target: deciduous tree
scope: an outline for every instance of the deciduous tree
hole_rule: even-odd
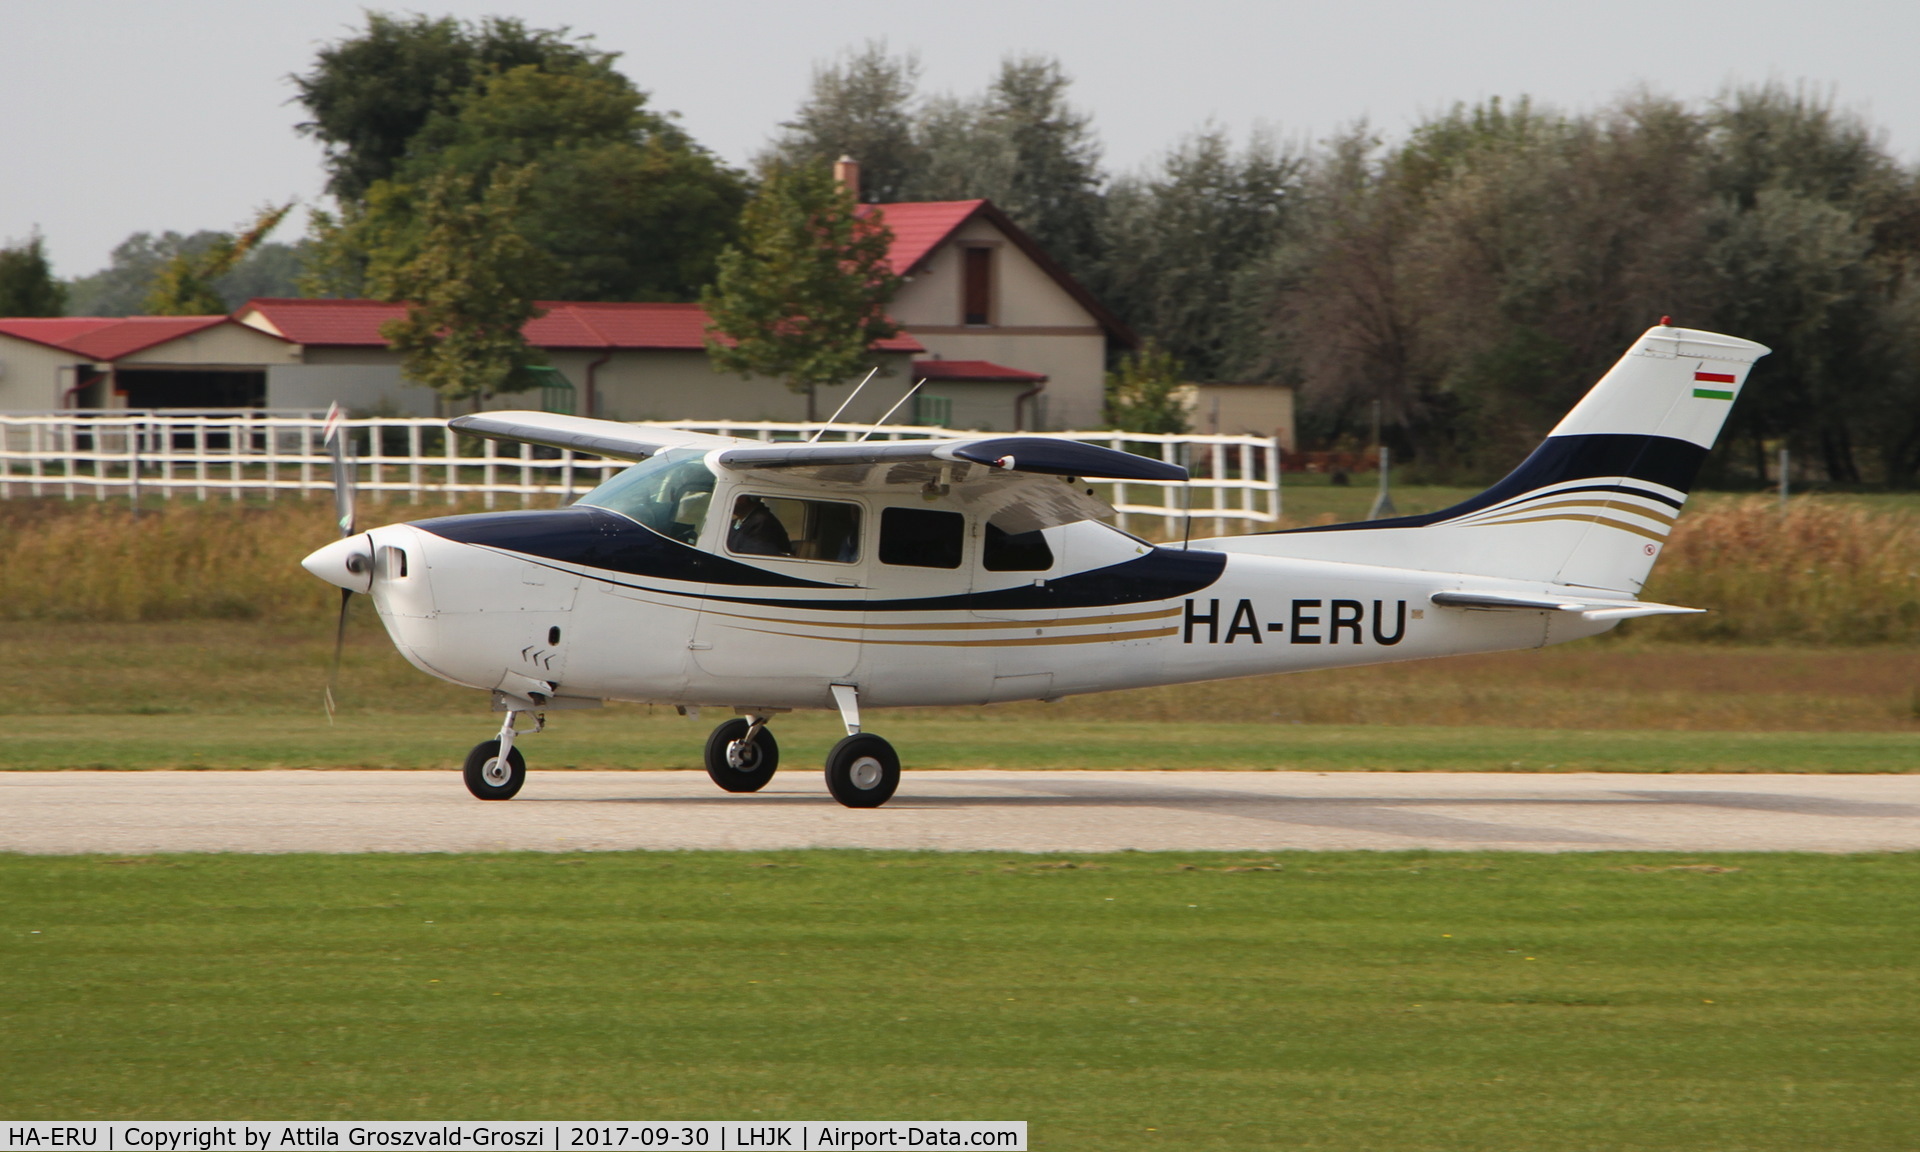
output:
[[[809,94],[792,120],[785,122],[766,159],[790,167],[830,163],[847,154],[861,165],[861,200],[882,204],[906,198],[907,190],[926,165],[925,149],[915,136],[916,90],[920,67],[915,54],[891,55],[884,41],[869,41],[861,50],[847,52],[840,60],[815,67]]]
[[[405,375],[454,401],[531,387],[535,379],[523,369],[541,359],[524,338],[522,326],[539,314],[531,288],[545,272],[545,255],[518,233],[515,223],[534,174],[527,168],[500,168],[482,190],[474,188],[469,177],[451,174],[435,177],[422,187],[420,209],[421,242],[417,249],[391,263],[377,258],[369,273],[379,297],[408,304],[406,317],[383,326],[381,333],[401,354]]]
[[[815,418],[815,389],[849,380],[868,362],[870,345],[899,332],[884,310],[899,283],[887,260],[893,237],[880,218],[860,211],[850,191],[832,179],[829,170],[817,164],[803,167],[774,166],[744,213],[740,242],[721,255],[716,283],[701,296],[712,321],[706,344],[713,363],[723,371],[779,378],[807,399],[807,419]]]
[[[44,239],[36,231],[24,242],[0,248],[0,317],[42,317],[63,315],[68,290],[53,274],[44,250]]]

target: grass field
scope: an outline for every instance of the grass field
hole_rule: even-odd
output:
[[[1628,643],[1592,645],[1097,695],[1043,704],[874,712],[868,724],[898,744],[909,767],[1749,771],[1912,771],[1920,768],[1920,652],[1902,646],[1835,650]],[[405,665],[364,610],[348,647],[338,721],[329,726],[319,704],[330,644],[322,629],[230,620],[147,624],[13,624],[0,634],[0,707],[12,736],[6,768],[451,766],[495,724],[480,693],[450,687]],[[535,767],[697,768],[704,735],[719,718],[684,719],[665,709],[617,705],[600,711],[555,713],[550,728],[523,745]],[[775,727],[795,764],[810,764],[837,737],[835,720],[824,712],[781,717]]]
[[[9,1017],[0,1057],[0,1114],[25,1118],[984,1118],[1030,1120],[1036,1149],[1911,1149],[1920,1056],[1920,857],[1418,854],[1128,855],[1010,861],[996,855],[816,853],[557,856],[0,858],[0,978]]]
[[[1709,771],[1912,771],[1920,768],[1920,651],[1899,647],[1829,650],[1628,643],[1561,648],[1078,697],[1053,704],[874,712],[868,724],[898,744],[909,767]],[[480,694],[450,687],[405,665],[364,610],[348,647],[338,721],[329,726],[319,704],[330,644],[322,629],[230,620],[147,624],[13,624],[0,633],[0,709],[12,734],[6,768],[451,766],[496,723]],[[550,728],[523,745],[535,767],[697,768],[704,735],[719,718],[683,719],[664,709],[617,705],[600,711],[555,713]],[[809,764],[838,736],[832,716],[805,713],[782,717],[775,726],[794,764]]]

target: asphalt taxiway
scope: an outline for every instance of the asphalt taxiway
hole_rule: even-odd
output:
[[[1082,852],[1124,850],[1438,849],[1739,851],[1772,850],[1835,852],[1920,849],[1920,775],[1700,775],[1300,772],[909,771],[893,801],[877,810],[846,810],[829,799],[818,771],[785,771],[757,795],[722,794],[699,772],[535,771],[518,799],[488,803],[470,798],[456,773],[438,771],[278,771],[0,772],[0,851],[35,853],[532,851],[841,848]]]

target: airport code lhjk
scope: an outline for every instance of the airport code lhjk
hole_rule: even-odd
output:
[[[690,1152],[785,1149],[807,1152],[838,1150],[963,1148],[1025,1151],[1027,1134],[1025,1121],[864,1121],[775,1123],[706,1121],[432,1122],[136,1122],[15,1122],[4,1126],[4,1152],[47,1152],[54,1149],[99,1152],[273,1152],[284,1149],[536,1149],[545,1152],[583,1152],[587,1150],[669,1149]]]

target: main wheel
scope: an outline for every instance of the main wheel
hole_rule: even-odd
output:
[[[894,793],[899,783],[900,765],[897,755],[889,743],[876,735],[863,733],[845,737],[831,749],[827,757],[825,772],[827,785],[834,798],[843,805],[852,808],[873,808],[884,804]]]
[[[471,794],[482,800],[507,800],[516,795],[525,782],[527,766],[518,747],[511,748],[504,762],[499,754],[500,740],[494,739],[477,744],[467,756],[463,771],[464,781]]]
[[[755,792],[764,787],[776,773],[779,759],[778,745],[771,731],[762,726],[750,744],[741,740],[751,726],[746,718],[735,718],[717,726],[707,740],[704,756],[706,771],[714,782],[725,791],[736,793]]]

